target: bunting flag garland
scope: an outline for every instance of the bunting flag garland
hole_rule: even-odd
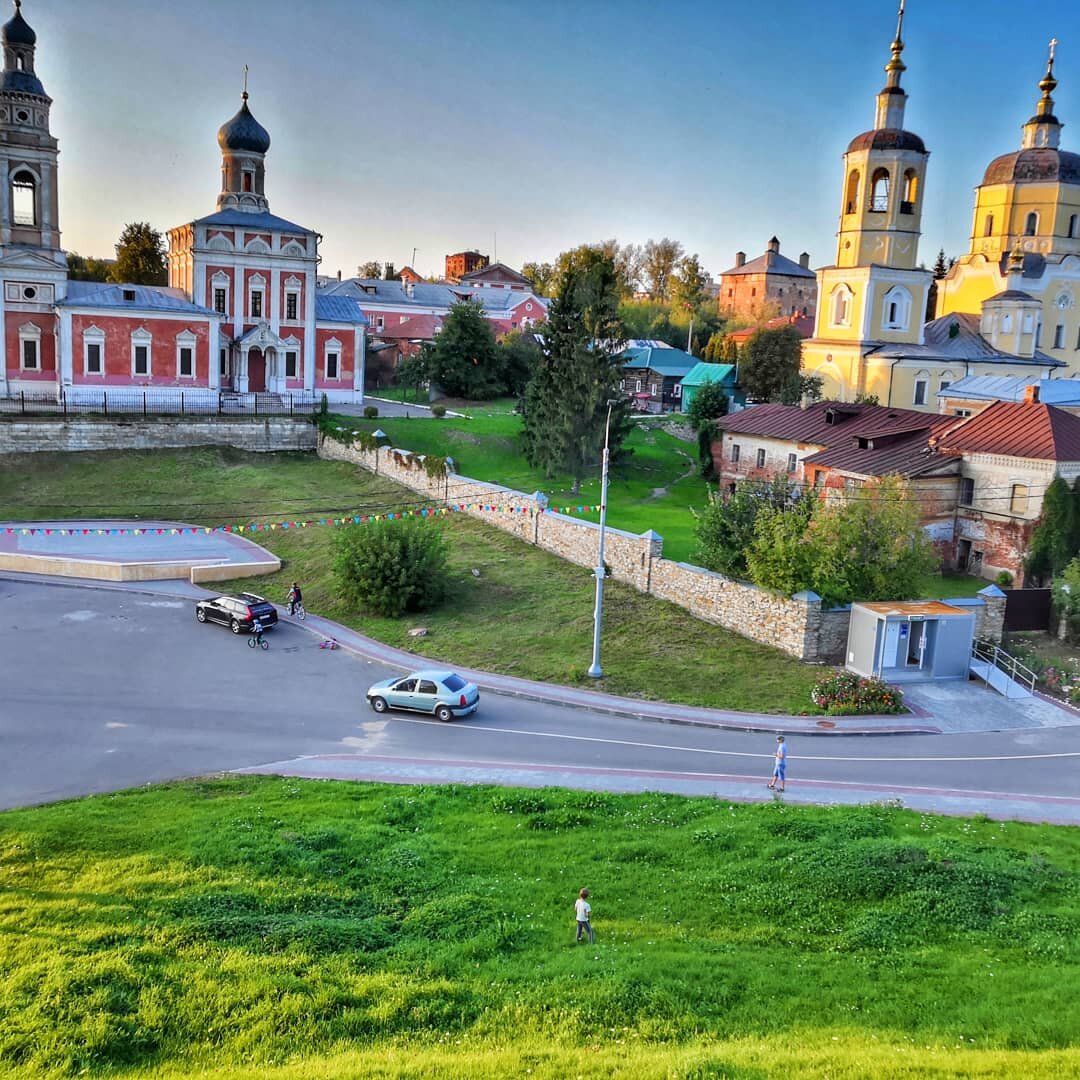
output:
[[[142,527],[126,526],[106,528],[40,526],[26,527],[8,525],[0,530],[3,535],[88,536],[166,536],[207,535],[215,533],[241,534],[322,526],[334,527],[352,524],[357,525],[405,519],[425,519],[453,513],[515,513],[535,516],[538,512],[536,506],[504,506],[466,503],[368,515],[356,514],[332,518],[320,518],[301,521],[257,522],[241,525],[166,527]],[[542,512],[548,514],[584,514],[601,511],[600,504],[558,507],[545,507]]]

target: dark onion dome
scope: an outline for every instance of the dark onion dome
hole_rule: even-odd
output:
[[[1001,156],[992,161],[987,168],[982,183],[984,185],[1031,182],[1055,182],[1080,184],[1080,155],[1054,148],[1043,147],[1018,150]]]
[[[5,45],[15,45],[34,46],[36,42],[36,34],[23,18],[21,14],[21,0],[16,0],[16,12],[13,18],[2,27],[2,40]]]
[[[865,132],[855,137],[848,146],[848,151],[871,149],[878,150],[908,150],[925,153],[925,145],[920,137],[904,130],[883,128]]]
[[[271,142],[268,132],[259,124],[250,111],[247,104],[247,93],[242,94],[243,100],[242,105],[238,113],[220,128],[218,134],[219,147],[224,151],[244,151],[265,154],[269,149]]]

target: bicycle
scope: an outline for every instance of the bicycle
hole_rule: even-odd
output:
[[[255,631],[249,636],[247,641],[248,647],[253,649],[258,646],[265,650],[269,649],[269,643],[264,637],[262,631]]]
[[[305,621],[306,613],[302,600],[292,601],[290,592],[285,599],[288,604],[290,616],[294,616],[301,621]]]

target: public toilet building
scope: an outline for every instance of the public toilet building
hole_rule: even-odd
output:
[[[852,605],[847,648],[847,669],[864,676],[877,676],[889,682],[968,678],[977,615],[972,610],[938,601],[856,603]]]

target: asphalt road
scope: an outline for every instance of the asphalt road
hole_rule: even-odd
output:
[[[416,717],[375,717],[363,700],[367,685],[398,670],[318,647],[316,636],[286,621],[269,633],[270,650],[252,650],[222,627],[198,625],[188,598],[36,583],[0,577],[0,807],[9,808],[206,773],[263,768],[296,774],[421,781],[448,779],[720,794],[738,798],[764,798],[772,750],[771,736],[652,722],[487,694],[475,716],[446,725]],[[984,734],[859,737],[832,735],[791,739],[788,798],[792,801],[863,801],[896,797],[918,806],[917,792],[933,793],[932,808],[971,811],[971,798],[985,797],[988,810],[1008,816],[1080,821],[1080,726]],[[1046,812],[1009,812],[1028,798],[1045,800]]]

